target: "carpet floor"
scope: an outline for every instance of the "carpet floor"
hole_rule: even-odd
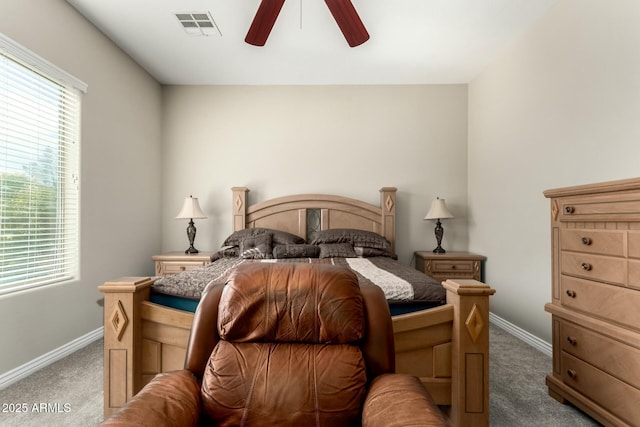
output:
[[[32,426],[65,427],[84,427],[95,426],[102,421],[103,401],[103,373],[102,340],[98,341],[0,391],[0,427],[28,427]],[[497,327],[491,324],[490,391],[490,408],[491,426],[500,427],[560,427],[599,426],[599,424],[570,405],[563,405],[548,396],[544,380],[552,364],[549,357]]]

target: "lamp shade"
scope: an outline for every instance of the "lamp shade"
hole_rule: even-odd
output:
[[[445,203],[445,199],[437,198],[432,201],[431,206],[428,212],[424,218],[425,220],[434,219],[439,219],[452,218],[454,217],[447,207]]]
[[[206,214],[202,211],[199,205],[198,198],[190,196],[185,199],[185,200],[182,208],[176,217],[176,219],[184,219],[203,218],[207,218]]]

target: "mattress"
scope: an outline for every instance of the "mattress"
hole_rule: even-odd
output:
[[[172,276],[158,278],[153,285],[150,300],[155,303],[182,310],[194,312],[205,287],[211,283],[224,283],[235,266],[247,262],[272,262],[326,264],[341,265],[353,270],[361,283],[369,283],[380,287],[384,291],[392,316],[435,307],[446,303],[446,291],[439,282],[419,271],[389,257],[351,258],[292,258],[261,260],[245,259],[237,257],[223,257],[203,267],[191,270]]]

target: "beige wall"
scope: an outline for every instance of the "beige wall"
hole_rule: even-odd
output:
[[[445,221],[444,248],[463,250],[467,247],[466,213],[467,187],[467,85],[445,86],[207,86],[169,86],[164,90],[163,151],[163,246],[164,250],[179,250],[187,247],[186,222],[174,219],[185,197],[191,194],[200,198],[201,206],[209,215],[208,220],[195,220],[198,231],[195,246],[202,250],[218,248],[231,229],[231,186],[248,186],[250,203],[278,196],[300,193],[333,193],[379,203],[379,189],[384,186],[398,187],[398,251],[401,261],[409,263],[415,249],[432,249],[436,246],[432,222],[423,220],[432,199],[438,196],[445,198],[457,218]]]
[[[103,325],[102,308],[96,303],[101,297],[96,286],[110,278],[134,274],[153,274],[150,255],[160,249],[160,150],[161,86],[65,2],[61,0],[1,0],[0,5],[0,32],[19,43],[88,84],[88,92],[82,98],[81,188],[81,277],[78,281],[0,297],[0,375],[98,328]]]
[[[0,352],[0,374],[103,325],[97,284],[120,275],[152,274],[150,255],[161,250],[186,249],[185,222],[173,219],[186,195],[198,196],[209,218],[197,221],[196,247],[205,250],[217,248],[230,231],[230,186],[245,185],[251,189],[250,202],[298,192],[337,193],[377,203],[379,187],[398,186],[398,250],[401,262],[410,262],[413,250],[434,248],[433,223],[422,220],[432,198],[445,197],[456,218],[445,222],[445,249],[472,250],[488,256],[486,280],[499,291],[492,299],[492,312],[550,342],[550,318],[543,310],[550,288],[548,205],[541,192],[548,188],[638,176],[639,150],[640,72],[640,4],[635,0],[562,0],[499,59],[468,85],[434,86],[331,86],[162,87],[62,0],[3,0],[0,4],[0,31],[89,84],[89,92],[83,97],[82,146],[82,277],[80,281],[0,298],[0,344],[12,352]]]
[[[636,0],[562,0],[501,58],[493,62],[469,87],[469,247],[488,256],[486,280],[498,291],[491,303],[493,312],[545,340],[551,341],[550,316],[543,311],[543,305],[550,300],[550,248],[548,202],[542,195],[544,189],[640,176],[640,3]]]

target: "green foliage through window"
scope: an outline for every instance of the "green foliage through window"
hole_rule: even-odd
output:
[[[78,213],[79,197],[78,179],[79,163],[79,92],[74,88],[55,80],[20,59],[5,52],[0,37],[0,293],[75,278],[78,272],[79,220]]]

